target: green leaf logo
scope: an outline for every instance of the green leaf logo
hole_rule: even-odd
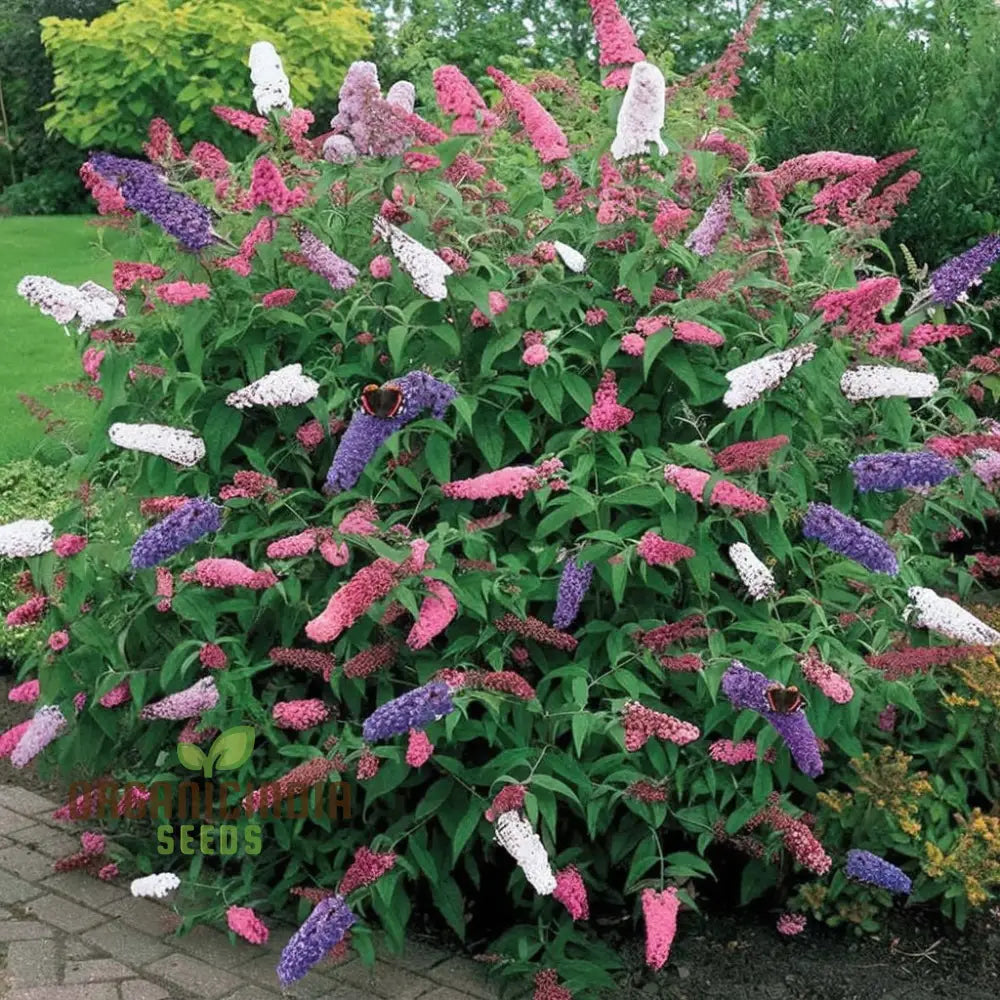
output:
[[[190,770],[202,770],[205,778],[211,778],[214,770],[230,770],[238,768],[249,759],[253,750],[255,734],[253,726],[237,726],[224,731],[214,741],[207,755],[194,744],[178,743],[178,757],[181,764]]]
[[[188,743],[179,743],[177,750],[179,761],[186,768],[197,771],[202,769],[206,757],[199,747],[194,744]]]

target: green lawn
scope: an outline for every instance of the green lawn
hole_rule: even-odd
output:
[[[80,440],[82,428],[94,404],[71,392],[49,393],[45,387],[79,378],[82,374],[78,358],[79,345],[76,333],[67,338],[58,322],[41,314],[17,295],[16,284],[26,274],[46,275],[64,283],[77,284],[90,278],[110,288],[113,255],[103,244],[114,245],[117,233],[88,224],[89,216],[0,217],[0,343],[4,346],[0,368],[0,463],[32,454],[45,439],[43,426],[26,411],[17,398],[19,391],[36,397],[71,424],[70,439]]]

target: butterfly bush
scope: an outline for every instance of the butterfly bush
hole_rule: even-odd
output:
[[[537,977],[545,1000],[592,997],[613,986],[623,962],[586,917],[629,907],[657,968],[695,923],[686,909],[707,885],[735,878],[747,897],[772,891],[791,915],[881,911],[885,895],[835,862],[860,843],[895,859],[920,896],[954,919],[983,899],[955,870],[923,861],[975,834],[970,788],[997,797],[995,777],[958,734],[983,731],[1000,634],[972,524],[994,525],[1000,436],[975,391],[992,369],[977,285],[996,256],[990,240],[923,278],[886,274],[866,251],[911,183],[907,150],[881,160],[832,149],[765,166],[757,162],[731,102],[760,8],[706,67],[668,89],[615,0],[590,0],[598,57],[578,80],[506,68],[475,77],[454,66],[430,67],[434,90],[387,78],[369,61],[349,67],[330,126],[292,104],[278,39],[256,48],[245,81],[225,81],[226,154],[193,135],[181,146],[167,105],[139,159],[95,151],[81,174],[122,244],[110,290],[27,278],[22,316],[37,308],[85,333],[73,338],[90,391],[103,394],[74,467],[88,476],[21,521],[0,522],[0,557],[25,583],[3,615],[32,640],[18,671],[20,720],[0,737],[3,755],[142,781],[179,773],[177,741],[209,744],[225,728],[254,726],[255,752],[241,768],[241,804],[253,815],[292,795],[348,803],[353,815],[288,829],[275,819],[256,859],[237,854],[176,906],[185,916],[261,940],[256,914],[290,915],[301,927],[278,963],[276,984],[297,982],[332,950],[365,958],[374,924],[399,943],[415,900],[424,899],[457,936],[490,942],[499,978]],[[868,790],[911,788],[914,765],[881,760],[887,732],[904,757],[937,760],[929,794],[906,816]],[[156,856],[123,815],[123,874],[190,869],[189,858]],[[392,417],[372,416],[361,403],[367,385],[400,404]]]

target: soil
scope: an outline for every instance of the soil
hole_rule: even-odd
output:
[[[830,929],[812,922],[798,938],[784,939],[775,930],[776,913],[708,905],[703,922],[683,914],[668,966],[655,975],[644,966],[642,942],[632,936],[615,943],[629,971],[616,1000],[960,1000],[996,1000],[1000,995],[1000,919],[985,913],[961,933],[939,921],[931,908],[904,906],[891,912],[881,933],[858,938],[843,929]],[[42,778],[34,765],[19,771],[0,759],[0,783],[13,784],[62,801],[65,795],[59,781]],[[28,717],[32,707],[7,701],[7,691],[15,684],[12,674],[0,667],[0,733]],[[421,924],[442,944],[458,945],[432,918],[421,922],[414,913],[413,926]]]

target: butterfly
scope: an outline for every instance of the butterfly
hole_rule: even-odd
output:
[[[369,384],[362,390],[360,404],[363,410],[370,416],[382,419],[390,419],[398,413],[403,404],[403,393],[398,385],[392,384],[381,386],[374,384]]]
[[[797,687],[793,686],[786,687],[779,684],[774,684],[767,688],[765,695],[768,704],[771,711],[778,714],[791,714],[803,708],[807,703]]]

